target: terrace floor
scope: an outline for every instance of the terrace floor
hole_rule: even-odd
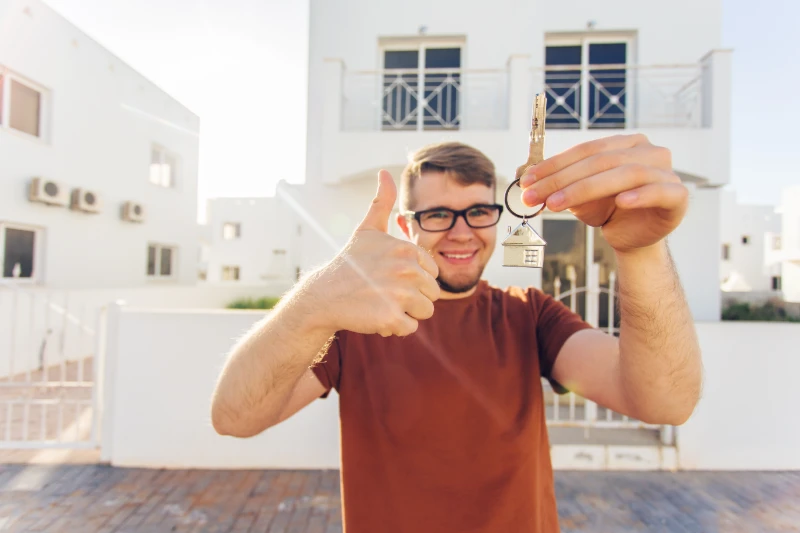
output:
[[[342,531],[339,501],[339,475],[337,471],[231,471],[126,469],[94,464],[0,464],[0,532],[156,533],[167,532],[207,532],[334,533]],[[682,533],[743,532],[800,532],[800,472],[570,472],[556,471],[556,484],[562,532],[673,532]]]

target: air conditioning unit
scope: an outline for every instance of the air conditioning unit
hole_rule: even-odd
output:
[[[144,208],[141,204],[132,201],[128,201],[123,204],[122,209],[122,213],[121,215],[123,220],[131,222],[143,222],[145,217]]]
[[[50,205],[65,206],[69,206],[69,189],[62,183],[38,177],[31,181],[29,189],[29,200],[32,202],[37,202]]]
[[[101,200],[98,193],[87,189],[77,188],[72,191],[71,209],[91,213],[99,213],[101,210]]]

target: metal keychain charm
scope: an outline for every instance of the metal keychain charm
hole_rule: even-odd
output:
[[[543,266],[545,242],[527,221],[539,215],[547,206],[543,203],[537,212],[532,215],[520,215],[512,210],[508,201],[508,194],[512,187],[519,184],[520,179],[527,168],[540,162],[544,159],[543,155],[546,100],[546,94],[537,94],[534,102],[530,137],[528,161],[516,170],[515,179],[505,191],[505,205],[509,213],[523,220],[513,231],[509,225],[508,234],[502,243],[504,250],[504,259],[503,266],[540,268]]]

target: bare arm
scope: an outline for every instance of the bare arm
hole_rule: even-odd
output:
[[[434,260],[419,247],[387,235],[388,220],[396,199],[396,188],[389,172],[381,171],[378,193],[365,217],[344,249],[331,261],[297,285],[266,318],[254,326],[233,348],[218,381],[212,400],[212,425],[219,434],[249,438],[286,419],[322,393],[325,389],[309,369],[318,354],[324,355],[328,343],[336,332],[344,330],[361,333],[404,336],[416,331],[418,320],[430,318],[440,290],[435,279],[438,273]]]
[[[599,404],[648,423],[680,425],[690,416],[699,398],[702,373],[700,351],[690,311],[666,246],[660,243],[652,247],[639,249],[632,254],[617,254],[619,274],[621,327],[619,339],[596,330],[580,331],[566,342],[554,365],[553,376],[558,382],[570,384],[575,392]]]
[[[322,350],[335,332],[321,323],[314,310],[311,298],[306,292],[304,285],[299,285],[291,294],[284,298],[266,318],[255,325],[233,348],[218,381],[212,400],[212,425],[219,434],[240,437],[250,437],[281,421],[284,410],[298,381]],[[322,384],[317,382],[321,393]]]
[[[584,396],[610,408],[648,422],[679,425],[689,417],[698,400],[701,380],[700,352],[692,318],[664,239],[680,224],[688,207],[688,191],[672,168],[671,152],[666,148],[652,145],[643,134],[633,134],[597,139],[571,148],[527,170],[520,183],[525,188],[523,199],[529,206],[544,200],[553,212],[568,210],[589,226],[602,227],[603,236],[616,253],[619,271],[621,327],[620,340],[597,331],[580,331],[566,342],[554,365],[554,378]]]

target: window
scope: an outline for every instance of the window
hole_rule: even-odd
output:
[[[241,234],[241,223],[236,223],[228,222],[223,224],[222,234],[224,240],[229,240],[238,239]]]
[[[240,267],[236,266],[222,266],[222,281],[236,281],[240,279]]]
[[[175,185],[176,169],[176,157],[165,149],[154,145],[151,150],[151,158],[149,178],[151,183],[164,187],[172,187]]]
[[[176,248],[169,246],[157,244],[150,244],[148,247],[147,270],[147,276],[155,278],[170,278],[174,276],[174,270],[176,258]]]
[[[725,260],[729,260],[730,258],[730,245],[726,243],[722,245],[722,259]]]
[[[461,45],[430,44],[420,43],[385,46],[383,52],[383,81],[382,126],[384,130],[456,130],[460,127],[461,57]]]
[[[745,245],[749,244],[750,238],[748,235],[744,235],[741,239],[742,244]]]
[[[627,64],[631,45],[629,37],[613,38],[586,35],[573,38],[549,38],[545,50],[545,89],[548,100],[548,111],[546,122],[547,128],[578,129],[625,128],[629,113],[628,83],[626,69],[618,66]]]
[[[0,126],[18,131],[34,137],[42,138],[42,129],[43,89],[0,67]]]
[[[772,290],[776,291],[780,291],[782,288],[782,281],[781,276],[772,276],[771,279],[771,284]]]
[[[25,279],[30,280],[35,279],[37,255],[36,250],[38,244],[37,229],[28,227],[8,224],[0,224],[0,250],[2,254],[2,278]]]

